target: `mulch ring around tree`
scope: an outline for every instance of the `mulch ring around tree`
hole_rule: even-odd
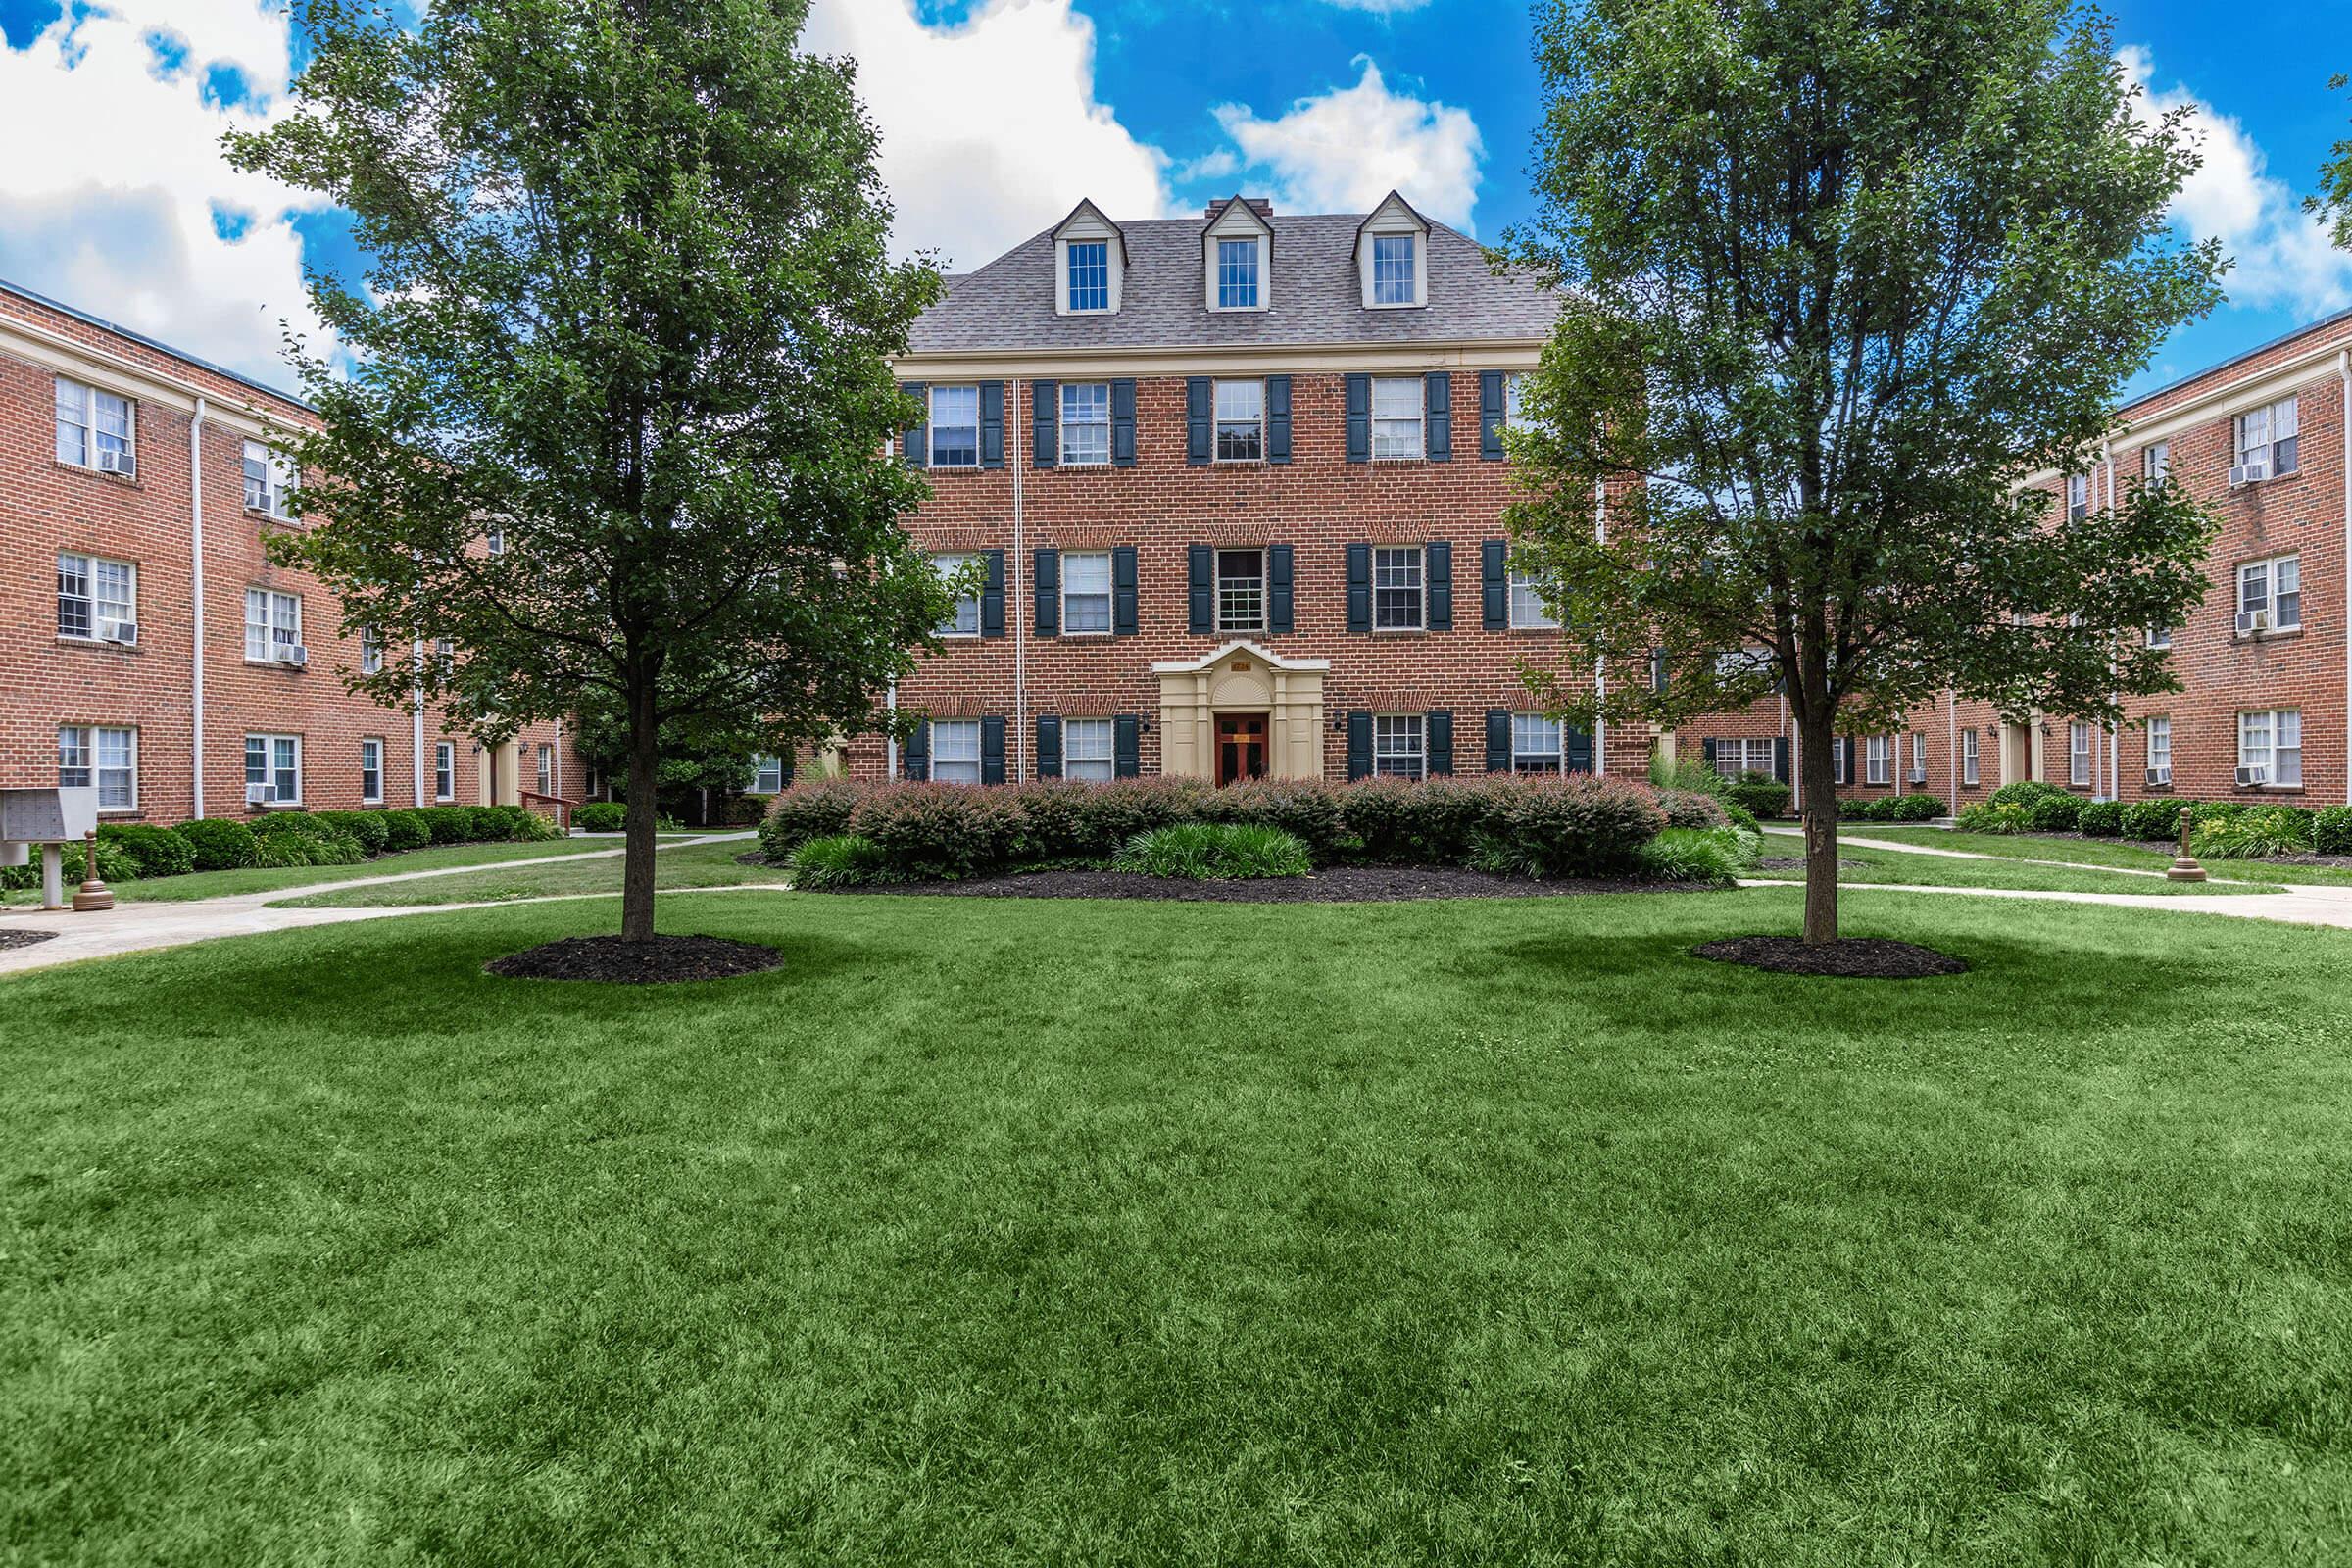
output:
[[[1690,950],[1695,957],[1787,973],[1843,978],[1913,979],[1965,973],[1971,966],[1963,959],[1916,945],[1886,939],[1851,938],[1810,947],[1797,937],[1758,935],[1713,941]]]
[[[1246,903],[1331,903],[1511,897],[1558,897],[1602,894],[1714,891],[1711,885],[1598,879],[1539,880],[1442,866],[1335,866],[1298,878],[1197,880],[1104,870],[1041,871],[961,881],[881,885],[841,891],[868,894],[994,898],[1077,898]]]
[[[0,929],[0,951],[31,946],[46,941],[55,939],[61,933],[51,930],[37,930],[19,928]]]
[[[770,970],[782,964],[782,955],[771,947],[701,935],[658,936],[644,943],[630,943],[616,936],[565,938],[492,960],[485,965],[487,972],[507,978],[636,984],[653,984],[722,979]]]

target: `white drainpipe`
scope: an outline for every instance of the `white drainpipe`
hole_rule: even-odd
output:
[[[423,665],[423,643],[416,640],[413,644],[413,665],[417,677],[413,706],[413,793],[415,806],[421,809],[425,804],[425,733],[423,689],[421,680]]]
[[[1947,690],[1947,761],[1951,782],[1950,790],[1947,799],[1947,807],[1955,815],[1960,808],[1960,758],[1957,743],[1957,699],[1955,690]]]
[[[1016,379],[1006,378],[1005,460],[1012,472],[1013,525],[1013,559],[1007,564],[1008,614],[1012,616],[1015,665],[1015,691],[1012,782],[1027,782],[1029,763],[1025,658],[1028,620],[1021,587],[1023,567],[1028,559],[1025,547],[1023,490],[1019,411],[1023,383]]]
[[[1607,772],[1605,719],[1596,710],[1593,735],[1594,776],[1605,776]],[[1596,543],[1605,543],[1605,481],[1595,481],[1594,528]],[[1605,700],[1605,666],[1602,660],[1596,656],[1594,668],[1596,705]]]
[[[894,730],[886,731],[886,781],[897,781],[900,772],[899,746]],[[889,682],[886,692],[886,711],[895,715],[898,705],[896,680]]]
[[[2118,721],[2110,721],[2106,735],[2109,783],[2106,798],[2111,801],[2120,799],[2120,727]],[[2115,462],[2110,448],[2106,465],[2107,509],[2112,513],[2116,504],[2116,474]],[[2120,693],[2116,699],[2120,704]]]
[[[2352,354],[2339,349],[2337,365],[2343,390],[2345,415],[2343,426],[2347,447],[2352,448]],[[2344,476],[2346,562],[2352,564],[2352,450],[2338,454]],[[2347,761],[2346,800],[2352,804],[2352,723],[2348,723],[2346,733],[2346,758]],[[2352,637],[2347,637],[2346,670],[2346,695],[2352,698]],[[2346,571],[2346,598],[2347,625],[2352,627],[2352,571]]]
[[[198,819],[205,817],[205,663],[206,642],[204,555],[203,548],[202,433],[208,411],[205,397],[198,395],[190,431],[191,496],[192,675],[191,759],[192,780],[191,815]]]

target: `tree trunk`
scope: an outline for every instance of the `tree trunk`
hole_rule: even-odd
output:
[[[658,816],[657,778],[659,760],[659,730],[653,682],[648,680],[629,696],[629,736],[622,896],[622,939],[626,942],[648,942],[655,936],[656,836]]]
[[[1833,943],[1838,938],[1838,884],[1837,800],[1834,768],[1835,710],[1821,703],[1816,715],[1799,715],[1799,774],[1802,790],[1801,817],[1806,847],[1805,901],[1802,941],[1809,946]]]

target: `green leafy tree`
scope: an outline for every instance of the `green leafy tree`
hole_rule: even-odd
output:
[[[2335,142],[2320,169],[2320,192],[2305,202],[2306,210],[2319,215],[2328,225],[2334,243],[2340,248],[2352,250],[2352,137]],[[2352,81],[2352,77],[2340,73],[2329,79],[2330,91],[2343,91]]]
[[[946,595],[896,523],[921,496],[920,479],[885,458],[890,433],[911,421],[886,363],[938,284],[930,266],[887,260],[889,206],[875,169],[876,134],[853,94],[853,66],[797,53],[806,0],[438,0],[409,28],[368,0],[301,0],[297,8],[315,52],[293,86],[293,112],[265,131],[227,136],[231,160],[349,208],[369,262],[364,292],[314,276],[313,300],[350,357],[349,374],[300,343],[290,347],[322,428],[293,437],[307,523],[274,541],[280,558],[314,569],[343,596],[347,625],[456,652],[350,681],[396,703],[417,682],[485,737],[595,704],[623,714],[628,740],[623,938],[653,936],[655,793],[662,727],[719,728],[769,751],[871,721],[878,695],[947,613]]]
[[[1568,303],[1526,396],[1532,426],[1509,437],[1526,491],[1510,516],[1518,563],[1553,578],[1577,641],[1611,674],[1595,688],[1535,682],[1563,713],[1666,723],[1785,695],[1798,732],[1807,850],[1806,941],[1837,938],[1832,741],[1842,719],[1881,726],[1947,687],[2023,711],[2112,716],[2121,695],[2175,689],[2165,655],[2146,648],[2143,627],[2179,624],[2201,596],[2213,521],[2178,488],[2127,479],[2070,520],[2030,475],[2088,471],[2112,433],[2117,393],[2173,327],[2215,304],[2221,256],[2171,237],[2165,208],[2194,162],[2176,122],[2137,115],[2103,20],[2046,0],[1596,0],[1551,8],[1536,30],[1547,105],[1535,167],[1539,217],[1509,239],[1509,258],[1558,280]]]

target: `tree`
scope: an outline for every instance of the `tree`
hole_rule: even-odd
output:
[[[349,373],[298,342],[288,348],[320,419],[317,433],[292,433],[307,522],[273,542],[281,559],[312,568],[343,597],[346,628],[456,651],[347,678],[354,688],[397,705],[417,685],[486,736],[593,705],[624,714],[628,738],[623,939],[653,937],[655,790],[662,726],[721,731],[768,751],[871,722],[877,697],[949,612],[946,592],[896,523],[922,494],[920,478],[886,458],[889,436],[911,420],[886,362],[938,285],[929,264],[886,259],[890,208],[875,170],[876,135],[853,94],[853,66],[796,53],[807,0],[436,0],[412,31],[368,0],[305,0],[299,9],[315,53],[293,86],[294,112],[265,131],[227,136],[231,160],[347,207],[369,262],[365,294],[314,274],[312,298],[350,357]]]
[[[2352,251],[2352,137],[2337,140],[2320,169],[2320,194],[2305,200],[2305,209],[2319,216],[2327,225],[2334,245]],[[2330,91],[2343,91],[2352,81],[2352,77],[2340,73],[2329,79]]]
[[[1525,397],[1530,428],[1509,435],[1525,493],[1510,514],[1517,564],[1552,578],[1573,629],[1609,679],[1536,684],[1563,713],[1666,723],[1784,694],[1796,723],[1807,851],[1806,942],[1837,938],[1832,744],[1839,718],[1884,723],[1946,688],[2026,710],[2112,717],[2122,695],[2177,689],[2144,627],[2179,624],[2205,590],[2201,559],[2216,525],[2180,488],[2126,478],[2111,508],[2095,486],[2085,515],[2059,517],[2033,474],[2087,472],[2113,429],[2117,393],[2172,328],[2216,303],[2219,252],[2171,239],[2165,208],[2194,161],[2176,121],[2138,114],[2101,20],[2045,0],[1593,0],[1551,8],[1536,30],[1547,105],[1535,167],[1539,217],[1509,238],[1507,258],[1557,280],[1567,303]]]

